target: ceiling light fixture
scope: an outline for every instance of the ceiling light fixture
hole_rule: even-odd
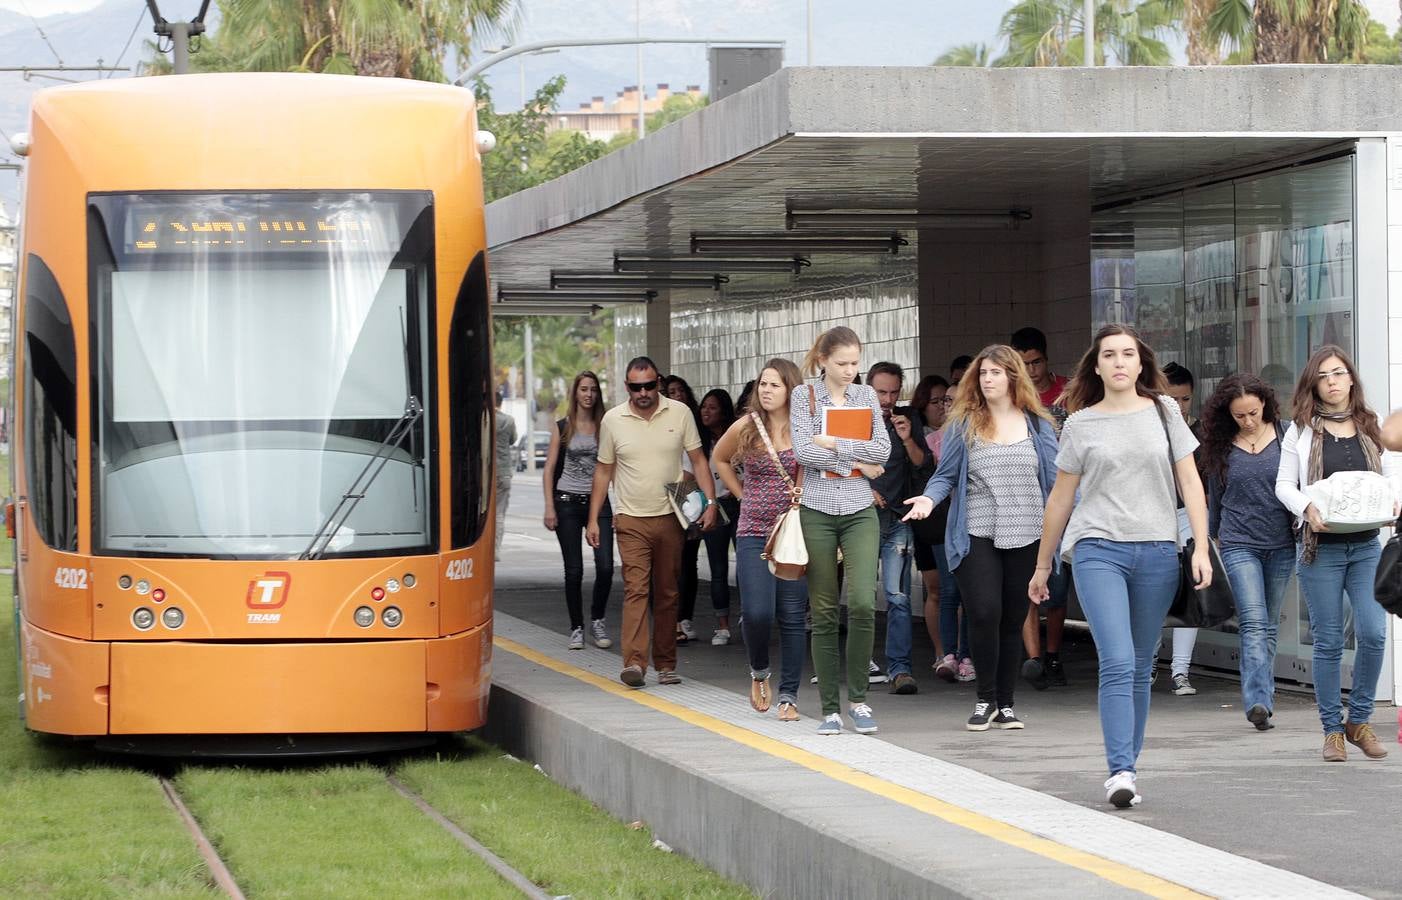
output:
[[[896,254],[901,246],[907,246],[909,242],[894,231],[886,236],[839,234],[805,234],[790,232],[732,232],[728,233],[692,233],[691,238],[691,251],[698,254],[767,255],[827,253],[879,253]]]
[[[497,303],[492,306],[491,315],[501,317],[524,316],[574,316],[591,315],[606,307],[596,304],[592,305],[570,304],[555,305],[539,303]]]
[[[657,291],[640,289],[634,290],[600,291],[553,290],[541,289],[515,289],[503,288],[498,290],[496,303],[521,304],[541,303],[557,305],[572,304],[583,306],[598,305],[614,305],[624,303],[649,303],[657,297]]]
[[[686,288],[718,290],[729,280],[727,276],[716,273],[707,274],[619,273],[611,271],[551,271],[551,285],[553,289],[584,290],[673,289]]]
[[[806,256],[795,255],[787,258],[739,258],[651,257],[640,254],[615,253],[613,270],[618,273],[634,272],[666,275],[688,273],[715,273],[724,272],[745,273],[786,272],[796,275],[811,264]]]
[[[791,230],[802,231],[814,230],[885,231],[892,229],[954,228],[981,229],[1015,229],[1033,217],[1028,209],[1012,209],[1004,211],[972,210],[862,209],[788,209],[786,216],[786,227]]]

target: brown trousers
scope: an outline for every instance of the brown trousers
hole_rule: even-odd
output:
[[[653,664],[658,671],[676,670],[676,632],[680,571],[684,539],[682,530],[675,516],[637,517],[616,513],[614,524],[616,539],[622,562],[624,597],[620,638],[624,665],[648,670],[649,642],[647,627],[649,596],[652,600],[652,626],[651,647]]]

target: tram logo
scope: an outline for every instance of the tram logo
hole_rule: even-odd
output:
[[[290,591],[291,575],[286,572],[269,572],[250,581],[246,598],[246,605],[251,609],[262,611],[281,608],[287,602]]]

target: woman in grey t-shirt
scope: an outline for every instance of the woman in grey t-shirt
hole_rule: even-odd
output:
[[[1057,549],[1073,563],[1073,576],[1082,607],[1091,627],[1099,659],[1099,708],[1110,778],[1105,783],[1107,801],[1122,809],[1140,803],[1135,767],[1143,742],[1150,700],[1150,676],[1155,648],[1179,581],[1177,550],[1178,534],[1174,474],[1190,519],[1195,545],[1192,567],[1200,588],[1211,582],[1205,495],[1191,454],[1197,445],[1175,401],[1162,395],[1166,387],[1152,350],[1128,326],[1108,325],[1100,329],[1078,366],[1065,396],[1070,417],[1062,428],[1056,483],[1048,500],[1036,571],[1029,585],[1029,598],[1038,604],[1049,597],[1047,583]]]

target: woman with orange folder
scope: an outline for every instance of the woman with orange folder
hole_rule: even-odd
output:
[[[1008,345],[991,345],[980,352],[959,385],[939,465],[922,496],[905,501],[912,507],[906,519],[924,519],[946,498],[951,499],[945,553],[959,586],[969,624],[969,640],[977,676],[977,703],[965,727],[971,731],[1024,728],[1014,711],[1014,690],[1022,657],[1021,632],[1029,604],[1026,586],[1033,576],[1042,529],[1043,507],[1056,479],[1057,440],[1051,417],[1041,403],[1020,354]]]
[[[801,366],[806,374],[822,376],[815,381],[800,385],[792,392],[790,407],[792,441],[797,460],[805,466],[800,515],[809,557],[807,577],[813,620],[812,648],[823,714],[817,733],[831,736],[842,732],[839,685],[839,604],[838,553],[845,560],[848,589],[847,675],[849,712],[855,732],[876,734],[878,727],[866,698],[869,662],[874,640],[874,609],[879,526],[868,478],[879,476],[891,450],[876,392],[869,386],[853,384],[860,367],[861,342],[853,330],[840,325],[821,333]]]

